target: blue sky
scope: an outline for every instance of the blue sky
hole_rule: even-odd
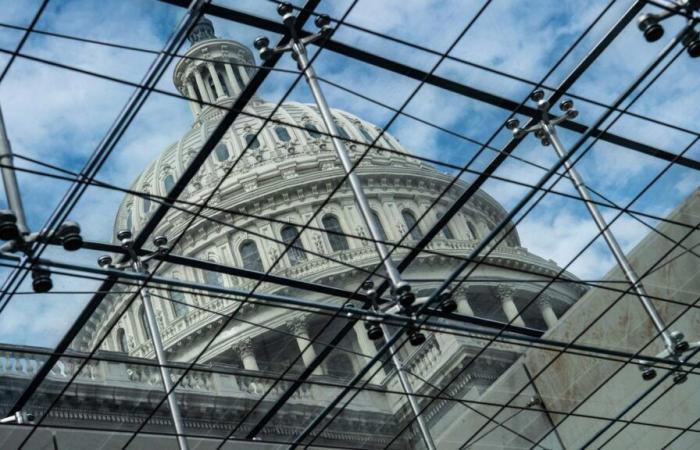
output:
[[[15,152],[70,169],[80,171],[133,91],[131,87],[18,58],[0,87],[0,101]],[[584,9],[576,0],[521,1],[495,0],[450,55],[537,82],[606,5],[604,1],[589,1]],[[52,0],[38,24],[39,29],[157,50],[162,48],[182,14],[183,10],[153,1],[137,0],[92,2]],[[359,0],[346,21],[443,53],[482,4],[476,1]],[[186,131],[193,120],[185,102],[154,93],[97,177],[127,188],[150,161]],[[581,203],[550,194],[518,227],[524,245],[531,251],[565,266],[595,234],[594,226]],[[647,44],[634,26],[629,26],[571,91],[600,102],[612,102],[682,25],[677,21],[668,23],[666,37],[655,44]],[[666,165],[660,160],[600,142],[579,162],[579,169],[591,186],[618,203],[626,203]],[[88,296],[28,296],[16,297],[0,318],[0,341],[44,344],[59,337]],[[32,34],[23,50],[28,54],[135,82],[141,80],[154,56]],[[508,116],[508,112],[426,85],[405,108],[408,113],[481,141],[493,134]],[[696,130],[698,119],[695,73],[699,62],[683,55],[632,110]],[[316,62],[319,75],[393,107],[400,107],[419,82],[324,51]],[[418,154],[462,165],[474,154],[476,146],[402,116],[389,129],[407,149]],[[123,195],[91,187],[73,212],[89,239],[110,240],[113,219]],[[698,185],[698,176],[688,169],[673,168],[633,207],[651,214],[665,215]],[[435,74],[521,102],[531,90],[531,86],[449,60],[439,65]],[[421,69],[431,71],[439,57],[342,26],[334,38]],[[19,175],[32,227],[40,228],[68,187],[66,183],[37,176]],[[614,126],[611,131],[677,152],[690,142],[690,135],[628,117]],[[618,0],[569,57],[544,83],[555,87],[632,2]],[[325,90],[332,106],[344,109],[384,127],[393,112],[329,86]],[[572,271],[583,278],[598,278],[612,266],[612,259],[603,244],[596,244],[572,265]],[[40,1],[4,1],[0,1],[0,22],[26,27]],[[517,156],[549,167],[556,160],[553,150],[529,138],[515,151]],[[491,179],[485,189],[508,209],[526,193],[525,188]],[[649,231],[629,217],[623,217],[612,226],[626,249],[631,248]],[[249,44],[261,31],[213,18],[218,35]],[[514,160],[503,165],[497,175],[531,183],[536,182],[544,172]],[[295,77],[275,72],[260,91],[270,101],[278,101]],[[221,3],[278,20],[272,3],[261,0],[225,1]],[[581,123],[592,123],[603,109],[578,101]],[[13,49],[21,36],[20,32],[0,29],[0,48]],[[321,10],[339,18],[351,1],[322,2]],[[304,84],[299,84],[290,95],[291,100],[312,101]],[[93,265],[96,254],[82,252],[71,260]],[[75,281],[56,277],[57,290],[75,287]],[[510,135],[502,130],[493,142],[497,148],[507,142]],[[173,91],[169,70],[158,87]],[[574,134],[562,131],[562,139],[568,146],[578,139]],[[484,168],[494,154],[488,151],[475,168]],[[46,255],[65,260],[67,255],[53,249]],[[292,60],[284,57],[281,68],[294,69]],[[700,150],[697,145],[687,156],[699,159]],[[573,192],[567,182],[561,182],[556,189]],[[80,289],[91,289],[96,283],[83,283]]]

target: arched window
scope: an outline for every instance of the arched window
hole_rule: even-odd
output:
[[[376,211],[372,210],[372,215],[377,226],[379,230],[381,240],[387,242],[388,240],[385,230],[379,217]]]
[[[287,142],[291,140],[291,137],[288,131],[285,127],[279,126],[275,128],[275,132],[278,138],[282,141]]]
[[[338,124],[336,124],[338,131],[338,136],[345,140],[350,140],[352,139],[345,129],[345,128]]]
[[[147,339],[151,339],[150,330],[148,325],[148,321],[146,315],[144,306],[142,305],[139,309],[139,315],[140,321],[144,331],[144,335],[145,335]]]
[[[359,130],[363,137],[369,142],[373,142],[374,139],[371,137],[369,133],[364,127],[360,126],[359,125]]]
[[[290,247],[287,253],[289,260],[292,265],[295,265],[302,261],[306,260],[306,255],[303,249],[301,239],[297,239],[298,233],[296,227],[289,225],[282,228],[281,233],[282,240],[286,245]],[[294,246],[291,248],[292,242]]]
[[[228,149],[226,145],[222,143],[219,143],[215,149],[215,154],[218,161],[222,162],[228,159],[230,155]]]
[[[471,236],[473,239],[477,239],[478,235],[478,234],[475,227],[471,221],[467,220],[467,225],[470,232]]]
[[[128,353],[129,350],[128,343],[125,330],[123,328],[119,328],[117,332],[117,337],[119,348],[120,351],[124,353]]]
[[[149,195],[151,195],[147,192],[144,192],[145,196],[143,197],[142,198],[142,209],[144,214],[146,214],[150,211],[151,203]]]
[[[173,175],[169,174],[164,178],[163,182],[166,193],[170,193],[171,189],[174,187],[175,183],[175,179]]]
[[[210,271],[204,271],[204,277],[206,284],[222,287],[224,286],[224,281],[223,276],[220,272]]]
[[[258,140],[256,135],[252,134],[247,134],[245,137],[246,143],[250,149],[257,149],[261,146]]]
[[[386,134],[383,134],[383,130],[376,128],[375,130],[381,137],[377,144],[385,148],[389,148],[389,149],[394,147],[387,137],[386,138]]]
[[[133,231],[133,227],[132,214],[131,209],[129,209],[126,219],[126,228],[131,231]],[[131,208],[131,206],[128,207]]]
[[[317,139],[321,137],[322,136],[317,127],[314,125],[310,123],[306,123],[304,126],[310,136]]]
[[[442,232],[443,234],[446,239],[454,239],[454,236],[448,225],[447,224],[443,227]]]
[[[180,291],[170,290],[168,293],[173,309],[174,314],[176,317],[180,317],[184,315],[189,311],[189,307],[186,303],[186,299],[184,293]]]
[[[243,263],[243,267],[250,270],[260,271],[264,271],[263,264],[259,254],[257,246],[255,242],[251,240],[247,240],[240,245],[239,250]]]
[[[408,210],[402,210],[402,216],[408,230],[412,230],[409,233],[411,238],[415,240],[420,240],[423,236],[423,235],[412,212]]]
[[[336,216],[332,215],[327,215],[323,217],[322,222],[324,229],[329,232],[327,235],[332,251],[336,251],[347,250],[349,247],[346,237],[342,234],[343,232],[341,225]]]
[[[449,227],[446,223],[445,225],[441,231],[446,239],[454,239],[454,236]],[[444,214],[442,212],[438,212],[437,215],[439,221],[442,218]]]

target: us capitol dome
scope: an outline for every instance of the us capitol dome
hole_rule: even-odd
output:
[[[180,198],[195,205],[204,201],[246,147],[250,147],[212,198],[209,208],[188,227],[195,206],[171,209],[152,235],[167,235],[171,242],[182,235],[174,254],[265,273],[345,175],[316,106],[289,101],[278,106],[255,95],[227,132]],[[210,373],[193,372],[177,391],[189,427],[208,409],[225,409],[228,419],[242,414],[295,359],[328,317],[249,302],[208,347],[224,320],[241,304],[237,300],[154,288],[153,304],[169,361],[190,362],[203,351],[199,363],[221,370]],[[547,295],[523,312],[522,307],[544,287],[543,281],[562,270],[553,262],[528,252],[514,229],[454,294],[460,314],[506,321],[522,313],[513,324],[546,330],[585,292],[572,274],[565,274],[547,290]],[[271,274],[355,291],[379,261],[348,184],[344,184],[303,232],[295,248],[285,254]],[[450,183],[453,177],[411,156],[410,150],[388,133],[384,133],[356,170],[386,241],[396,243]],[[254,74],[255,58],[244,44],[215,36],[211,22],[203,18],[190,36],[191,47],[174,69],[174,86],[186,97],[229,108]],[[427,297],[507,213],[495,199],[480,189],[404,272],[418,298]],[[100,350],[151,360],[155,358],[140,299],[121,314],[130,295],[111,294],[78,340],[80,348],[89,349],[107,334]],[[135,181],[131,189],[165,197],[226,111],[194,100],[189,104],[195,121],[182,138],[165,149]],[[428,333],[425,344],[401,350],[405,367],[439,387],[483,347],[483,341],[471,337]],[[377,390],[350,404],[338,427],[326,441],[341,445],[356,442],[365,421],[380,418],[388,424],[411,415],[406,401]],[[356,323],[354,335],[347,336],[336,348],[309,380],[348,380],[362,367],[380,344],[369,340],[361,322]],[[524,350],[506,343],[494,343],[448,392],[458,397],[471,390],[484,391]],[[309,419],[298,420],[318,412],[333,396],[311,385],[292,398],[274,419],[275,427],[262,430],[271,435],[290,436]],[[363,153],[381,130],[375,125],[345,111],[332,110],[336,122],[353,160]],[[165,264],[158,270],[158,276],[248,291],[257,281]],[[158,205],[146,197],[126,196],[117,212],[114,230],[129,229],[137,233]],[[410,248],[470,185],[460,179],[403,242]],[[145,389],[160,386],[156,369],[130,364],[122,376]],[[264,283],[257,291],[295,296],[310,301],[339,305],[339,299]],[[432,423],[461,410],[450,402],[435,402],[426,418]],[[389,365],[369,382],[397,392],[401,389]],[[321,348],[317,343],[302,354],[291,373],[299,373]],[[342,325],[338,323],[324,332],[317,342],[327,342]],[[368,446],[381,446],[385,435],[379,429]],[[201,427],[231,428],[208,419]],[[409,252],[406,247],[394,251],[397,262]],[[272,121],[262,127],[263,118],[272,115]],[[418,393],[431,388],[415,384]]]

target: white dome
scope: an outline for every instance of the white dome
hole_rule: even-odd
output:
[[[180,255],[261,271],[271,270],[275,275],[334,285],[353,292],[379,260],[347,183],[327,198],[345,175],[329,137],[319,132],[326,129],[316,106],[289,101],[278,107],[255,96],[227,132],[180,197],[180,209],[171,208],[153,233],[181,239],[173,251]],[[374,125],[345,111],[332,111],[351,158],[367,153],[356,171],[387,241],[397,242],[405,236],[404,247],[394,250],[395,259],[402,259],[411,247],[468,188],[468,183],[441,172],[414,157],[393,137],[385,132],[377,142],[377,148],[367,149],[382,130]],[[206,141],[236,97],[237,83],[248,76],[249,67],[237,66],[238,76],[232,75],[233,66],[247,60],[246,51],[230,51],[241,44],[215,38],[205,22],[191,52],[224,58],[211,65],[196,65],[201,61],[184,59],[177,67],[175,81],[182,93],[197,91],[196,97],[215,100],[191,105],[195,120],[190,130],[152,162],[135,181],[132,189],[164,197]],[[521,246],[515,228],[474,273],[475,280],[455,294],[470,299],[476,314],[506,320],[496,297],[507,295],[514,308],[541,289],[541,275],[552,276],[560,271],[556,264],[532,254]],[[428,295],[489,231],[507,215],[502,205],[480,189],[403,274],[412,281],[415,294]],[[185,293],[175,303],[171,293],[163,289],[154,304],[167,352],[173,360],[189,360],[238,302]],[[274,345],[279,336],[264,336],[264,328],[237,323],[229,325],[206,351],[204,361],[218,361],[250,353],[241,344]],[[150,340],[141,321],[137,301],[119,321],[104,348],[147,357],[153,355]],[[255,281],[166,264],[158,272],[162,276],[246,291],[252,289]],[[130,228],[136,234],[156,208],[156,202],[128,195],[120,206],[114,229]],[[299,312],[248,306],[243,313],[272,327],[288,327],[299,320]],[[551,290],[550,304],[557,314],[563,313],[584,291],[575,283],[557,283]],[[105,324],[117,318],[128,296],[111,295],[97,314]],[[299,235],[298,245],[302,254],[290,252],[279,258],[286,247],[285,227],[300,231],[307,221],[310,227]],[[266,284],[261,289],[267,292],[285,292],[319,302],[334,300]],[[531,326],[545,326],[541,315],[534,309],[528,309],[523,316]],[[216,191],[202,217],[193,220],[190,211],[207,200],[215,187]],[[531,283],[521,283],[513,289],[503,283],[524,277],[523,272],[535,274]],[[99,334],[100,327],[82,334],[80,341],[88,347]],[[425,213],[417,228],[406,237],[411,221]],[[329,234],[328,217],[335,221],[333,226],[347,236]],[[274,110],[273,118],[257,133]]]
[[[340,167],[329,137],[323,134],[325,130],[321,116],[316,106],[294,102],[286,102],[278,107],[272,119],[257,136],[258,147],[248,149],[221,188],[221,192],[249,191],[263,183],[269,183],[276,179],[293,178],[304,173]],[[208,106],[202,113],[190,131],[181,139],[167,148],[135,181],[131,189],[165,197],[170,184],[179,178],[225,113],[223,109]],[[225,135],[200,170],[196,178],[180,199],[193,202],[206,196],[224,173],[238,158],[247,146],[247,138],[252,139],[263,123],[277,105],[259,101],[251,104]],[[357,173],[363,174],[370,165],[381,170],[393,170],[398,166],[435,174],[439,173],[430,165],[409,156],[410,152],[403,147],[396,138],[385,132],[363,161]],[[346,144],[353,159],[366,151],[368,146],[381,132],[380,128],[345,111],[332,110],[341,133],[353,141]],[[115,224],[115,231],[126,228],[137,231],[157,205],[152,200],[127,196],[120,207]],[[476,195],[481,203],[490,207],[489,213],[499,217],[505,215],[505,210],[493,199],[482,191]],[[512,238],[513,246],[519,243],[515,231]]]

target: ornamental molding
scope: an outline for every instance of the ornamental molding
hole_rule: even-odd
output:
[[[515,290],[511,285],[502,283],[496,286],[496,291],[497,295],[502,301],[509,300],[513,300]]]
[[[537,305],[540,309],[541,310],[550,309],[555,301],[552,295],[548,294],[543,294],[538,297],[536,301]]]
[[[249,357],[254,357],[254,348],[253,343],[251,338],[245,338],[238,341],[230,347],[239,355],[239,357],[242,359]]]
[[[287,322],[287,326],[290,330],[296,337],[307,336],[308,332],[309,323],[307,317],[303,315],[299,316],[295,316]]]

